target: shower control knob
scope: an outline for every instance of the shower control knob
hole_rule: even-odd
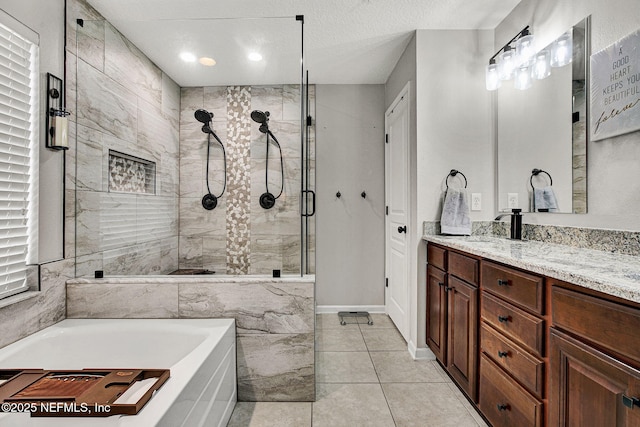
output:
[[[398,233],[404,233],[406,234],[407,229],[406,225],[404,226],[399,226],[398,229]]]

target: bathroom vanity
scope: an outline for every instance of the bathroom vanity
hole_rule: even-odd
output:
[[[493,426],[546,426],[592,425],[603,426],[640,425],[640,257],[531,241],[516,241],[488,236],[448,237],[427,235],[427,343],[450,376]]]

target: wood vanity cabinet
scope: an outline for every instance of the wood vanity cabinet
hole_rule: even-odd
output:
[[[427,287],[427,304],[428,308],[427,327],[427,343],[438,359],[464,392],[475,402],[477,394],[477,380],[478,352],[477,341],[479,260],[475,258],[429,244],[428,248]]]
[[[640,426],[640,308],[632,303],[622,303],[566,288],[557,281],[551,286],[552,325],[550,329],[550,363],[549,418],[551,426]]]
[[[544,278],[542,277],[486,260],[481,261],[481,305],[480,318],[481,354],[478,407],[494,426],[541,426],[544,422],[544,402],[545,348],[544,291]]]
[[[640,304],[485,259],[467,255],[461,251],[430,243],[427,247],[427,343],[453,379],[470,398],[492,426],[549,426],[640,427]]]

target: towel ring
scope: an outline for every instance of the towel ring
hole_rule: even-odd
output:
[[[448,183],[448,178],[450,177],[454,177],[458,174],[462,175],[463,178],[465,183],[464,188],[467,188],[467,180],[465,175],[461,172],[457,170],[453,169],[452,169],[445,179],[446,188],[448,189],[449,188]]]
[[[540,173],[544,173],[545,174],[549,177],[550,183],[551,186],[553,183],[551,175],[547,172],[543,170],[535,168],[535,169],[532,170],[532,173],[530,179],[530,184],[533,190],[535,190],[535,188],[532,181],[534,176],[538,176]]]

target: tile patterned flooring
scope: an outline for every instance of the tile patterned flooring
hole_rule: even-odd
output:
[[[382,314],[372,314],[374,325],[367,325],[365,318],[346,318],[347,326],[340,325],[337,314],[321,314],[316,317],[316,402],[238,402],[228,425],[232,427],[308,427],[356,427],[399,426],[440,427],[450,426],[461,427],[488,426],[435,361],[414,361],[407,351],[407,345],[389,318]]]

